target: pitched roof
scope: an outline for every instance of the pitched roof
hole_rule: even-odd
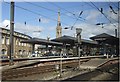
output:
[[[52,41],[65,43],[69,43],[70,44],[74,42],[75,41],[77,40],[73,37],[64,35],[64,36],[57,38],[50,40]]]
[[[90,39],[95,40],[101,43],[102,42],[107,43],[113,45],[118,45],[119,43],[119,38],[115,37],[105,33],[104,33],[91,37],[90,38]]]
[[[89,38],[93,40],[99,38],[115,38],[115,37],[105,33],[101,33],[103,34],[100,34]]]
[[[77,40],[75,37],[73,37],[64,35],[64,36],[54,39],[50,40],[53,41],[60,42],[64,43],[73,44],[78,41]],[[97,44],[97,42],[95,41],[88,40],[82,39],[80,40],[84,43],[93,44]]]
[[[38,44],[47,45],[45,44],[52,45],[57,45],[61,46],[62,44],[62,43],[51,41],[49,41],[45,39],[36,38],[32,38],[32,39],[21,41],[23,43],[29,43],[34,44]]]

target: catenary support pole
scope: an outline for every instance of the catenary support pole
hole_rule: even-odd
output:
[[[13,61],[14,49],[14,43],[13,45],[14,41],[14,1],[11,1],[10,8],[10,47],[9,60],[9,64],[12,65],[13,65]]]

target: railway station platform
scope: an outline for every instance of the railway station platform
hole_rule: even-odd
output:
[[[80,70],[69,70],[65,71],[62,73],[62,77],[57,76],[59,75],[59,72],[50,72],[38,74],[33,75],[24,77],[22,77],[10,79],[15,81],[19,80],[22,81],[27,80],[31,81],[36,80],[40,81],[38,80],[48,80],[50,81],[57,80],[55,81],[60,80],[64,80],[78,76],[84,74],[88,74],[89,71],[91,74],[92,71],[88,69],[84,70],[82,69]],[[92,62],[88,64],[92,64],[93,62],[96,63],[94,62],[98,63],[91,66],[93,66],[97,65],[98,67],[99,65],[96,64],[102,64],[100,63],[104,64],[102,60],[98,60],[97,62],[97,59],[91,59],[90,62]],[[104,60],[105,62],[116,59],[117,58],[114,58],[110,59],[106,59]],[[97,76],[98,72],[99,71],[95,72]],[[93,79],[99,78],[97,77]],[[86,77],[82,78],[85,79]],[[87,64],[89,63],[87,62],[86,62]],[[90,79],[89,78],[89,77],[86,78]],[[79,81],[79,78],[78,79]]]
[[[58,73],[56,69],[55,71],[45,72],[42,73],[42,72],[40,72],[38,73],[38,71],[41,71],[39,70],[35,72],[35,71],[33,71],[34,72],[34,74],[33,73],[29,73],[30,72],[30,70],[37,70],[38,68],[37,69],[35,68],[33,69],[33,67],[29,67],[29,70],[28,69],[24,69],[24,67],[23,68],[18,68],[18,69],[16,69],[16,71],[13,69],[12,68],[16,68],[21,66],[25,66],[25,65],[31,65],[31,64],[35,64],[35,63],[43,62],[43,61],[55,61],[55,60],[60,60],[60,59],[43,59],[43,60],[37,60],[35,61],[35,60],[31,60],[31,61],[24,61],[24,62],[20,62],[19,63],[12,66],[7,66],[3,68],[3,70],[2,71],[4,71],[4,75],[6,74],[7,75],[6,73],[7,73],[8,70],[12,69],[10,72],[8,72],[8,74],[10,73],[10,74],[13,73],[12,75],[14,75],[14,73],[17,73],[15,74],[16,77],[10,78],[10,80],[54,80],[54,79],[57,79],[57,80],[63,80],[68,78],[70,78],[74,76],[75,76],[89,72],[89,71],[93,71],[88,69],[94,69],[105,64],[106,63],[112,60],[116,60],[117,59],[118,60],[118,58],[109,58],[109,59],[106,59],[106,58],[92,58],[90,57],[90,59],[87,61],[81,64],[80,67],[81,69],[78,70],[78,64],[77,67],[74,68],[69,68],[69,69],[64,68],[62,69],[63,71],[62,71],[62,78],[58,78],[59,77],[59,70],[58,70]],[[18,75],[22,75],[22,76],[19,77],[19,76],[16,76],[16,74],[18,74]],[[64,58],[62,60],[68,60],[66,58]],[[68,58],[68,59],[75,59],[75,58]],[[29,75],[25,75],[29,73]],[[84,57],[83,59],[85,58],[86,59],[86,57]],[[82,61],[82,58],[81,58],[81,61]],[[39,67],[39,69],[42,67]],[[25,72],[25,71],[28,71],[28,72]],[[49,68],[47,67],[47,68]],[[24,73],[26,73],[24,74]],[[77,58],[76,58],[77,59]],[[47,66],[47,65],[46,65]],[[44,67],[45,68],[45,67]],[[42,68],[43,69],[43,68]],[[7,70],[8,69],[8,70]],[[24,70],[23,70],[24,69]],[[5,71],[6,70],[6,71]],[[13,71],[12,71],[13,70]],[[24,71],[25,70],[25,71]],[[13,71],[14,71],[14,72]],[[23,75],[22,75],[23,74]],[[5,76],[4,76],[5,77]],[[16,78],[17,77],[17,78]],[[9,79],[9,78],[8,79]]]
[[[63,60],[61,61],[72,60],[77,60],[80,58],[78,57],[72,57],[68,58],[61,58],[63,59],[59,58],[51,58],[47,59],[49,58],[45,59],[41,59],[33,60],[21,61],[17,63],[15,63],[14,65],[8,66],[10,65],[1,66],[3,72],[4,71],[10,69],[12,69],[22,67],[28,66],[39,63],[45,62],[58,61]],[[104,56],[88,56],[84,57],[80,57],[81,61],[83,59],[88,59],[97,58],[101,58]]]
[[[108,61],[116,59],[116,58],[105,58],[105,59],[101,59],[101,58],[95,58],[95,59],[92,59],[87,62],[86,62],[80,65],[80,67],[81,69],[91,69],[92,70],[95,69],[108,62]],[[118,58],[117,59],[118,59]]]

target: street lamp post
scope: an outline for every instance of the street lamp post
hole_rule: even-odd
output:
[[[80,68],[80,55],[81,55],[80,51],[81,39],[81,35],[82,29],[80,28],[76,28],[77,39],[78,43],[78,50],[79,62],[79,70]]]

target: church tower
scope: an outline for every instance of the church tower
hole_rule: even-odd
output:
[[[56,38],[63,36],[62,35],[62,29],[60,19],[60,9],[58,12],[58,17],[56,30]]]

